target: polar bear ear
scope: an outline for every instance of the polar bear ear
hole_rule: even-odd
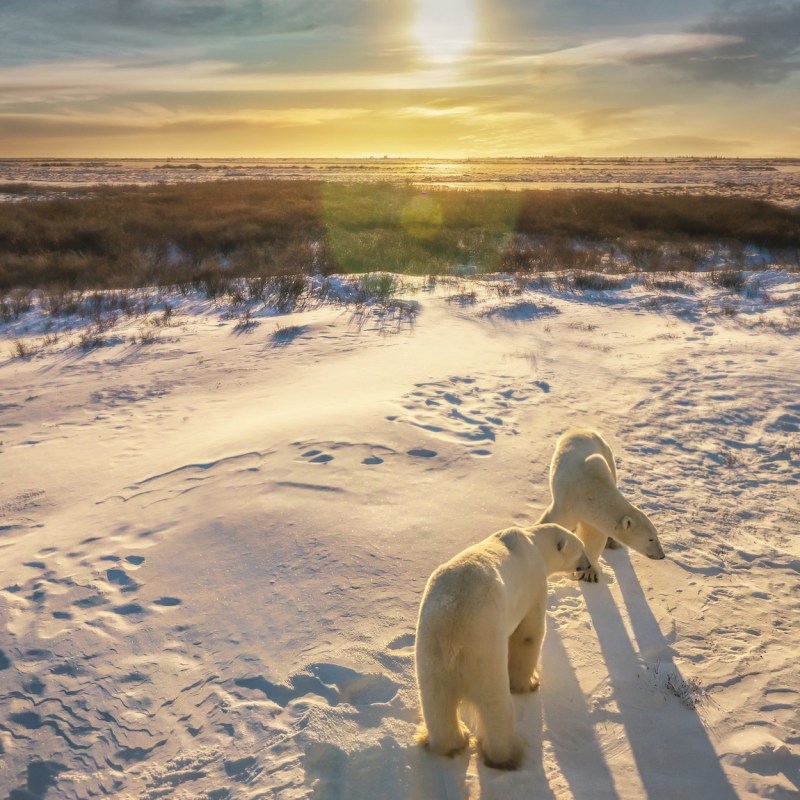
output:
[[[621,519],[620,526],[622,531],[626,531],[630,530],[633,526],[633,521],[632,517],[626,515]]]

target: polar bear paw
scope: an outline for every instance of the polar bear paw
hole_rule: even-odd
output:
[[[459,719],[459,730],[457,734],[447,741],[439,741],[432,743],[427,729],[423,723],[418,728],[415,738],[416,743],[424,749],[428,751],[445,757],[452,758],[463,752],[468,746],[470,742],[470,733],[467,727]]]
[[[512,694],[525,694],[532,693],[538,690],[540,686],[540,679],[535,675],[530,678],[517,684],[512,682],[510,689]]]
[[[600,582],[601,571],[594,567],[591,567],[587,570],[574,573],[573,578],[579,581],[583,581],[591,583],[596,583]]]
[[[514,735],[513,745],[502,750],[492,751],[488,746],[484,746],[484,742],[479,742],[479,746],[484,764],[488,767],[499,770],[510,771],[518,769],[522,764],[525,751],[525,743],[518,735]]]

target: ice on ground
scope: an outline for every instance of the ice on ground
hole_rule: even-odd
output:
[[[443,279],[433,285],[406,281],[396,319],[385,306],[319,302],[287,315],[253,304],[254,326],[236,329],[241,314],[199,296],[140,291],[92,346],[81,347],[81,332],[96,320],[48,316],[37,304],[3,325],[0,355],[0,789],[14,797],[231,798],[678,797],[790,798],[800,790],[800,740],[797,612],[800,605],[800,368],[798,275],[779,271],[748,275],[740,295],[699,276],[684,276],[670,287],[638,275],[611,291],[578,290],[567,280],[516,281]],[[484,768],[472,752],[450,761],[428,755],[411,743],[419,712],[413,677],[414,628],[421,592],[433,568],[499,527],[533,522],[548,501],[547,466],[557,435],[574,424],[601,429],[618,456],[622,490],[657,523],[668,560],[653,563],[623,549],[606,553],[608,582],[593,586],[560,580],[551,589],[539,693],[516,701],[519,728],[529,744],[525,766],[511,775]],[[29,343],[30,355],[12,355],[18,340]]]
[[[198,161],[182,159],[157,160],[149,159],[63,159],[47,161],[32,159],[0,159],[0,184],[7,183],[0,195],[0,203],[59,196],[98,185],[146,185],[247,179],[314,180],[351,183],[378,182],[410,183],[421,186],[475,189],[570,189],[657,194],[684,194],[750,197],[793,207],[800,205],[800,163],[799,159],[671,158],[545,158],[444,160],[384,159],[209,159]]]

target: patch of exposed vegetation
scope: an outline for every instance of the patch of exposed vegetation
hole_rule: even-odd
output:
[[[253,281],[241,291],[262,297],[271,290],[277,303],[291,310],[301,301],[294,276],[337,273],[474,274],[507,271],[527,273],[567,269],[579,275],[601,275],[609,269],[692,271],[708,265],[708,252],[723,247],[734,263],[751,247],[773,252],[784,264],[800,262],[800,213],[757,201],[736,198],[634,195],[568,191],[483,192],[440,189],[422,192],[408,185],[348,185],[309,181],[222,181],[161,186],[96,188],[80,198],[42,199],[4,204],[0,222],[0,290],[43,288],[58,292],[158,285],[202,290],[213,299],[228,293],[235,278]],[[597,285],[600,277],[579,279]]]
[[[746,283],[746,279],[742,272],[738,270],[721,270],[709,272],[709,282],[714,286],[736,292],[741,292],[745,287]]]

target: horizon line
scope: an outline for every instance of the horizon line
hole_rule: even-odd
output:
[[[45,154],[37,155],[0,155],[0,161],[28,161],[39,160],[62,161],[166,161],[323,161],[448,161],[453,162],[476,161],[570,161],[574,160],[605,161],[719,160],[724,161],[757,161],[800,160],[800,155],[720,155],[703,154],[657,155],[570,155],[440,156],[378,155],[316,156],[272,156],[250,155],[227,156],[211,155],[158,155],[148,156],[86,155],[62,156]]]

